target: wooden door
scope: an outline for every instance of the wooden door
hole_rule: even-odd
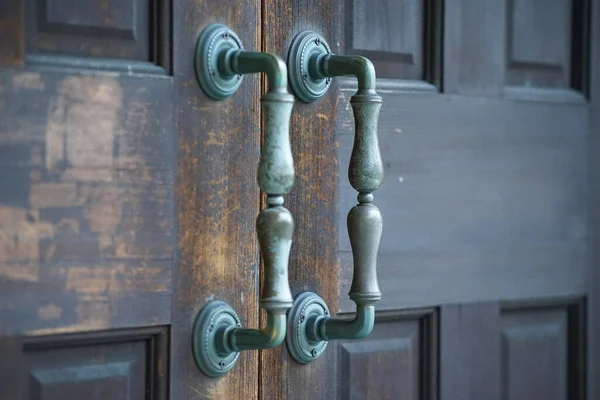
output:
[[[258,358],[256,352],[243,353],[234,371],[219,381],[202,376],[191,355],[191,327],[196,314],[211,298],[225,300],[239,312],[245,326],[258,326],[257,285],[259,260],[253,224],[262,200],[254,178],[260,144],[260,76],[248,76],[234,98],[218,103],[206,98],[195,81],[192,58],[198,34],[216,20],[236,28],[247,49],[260,49],[260,1],[205,1],[133,0],[113,1],[61,0],[7,0],[0,3],[0,399],[129,399],[256,398],[258,391]]]
[[[379,280],[382,292],[373,333],[362,341],[331,342],[323,357],[303,367],[293,362],[284,349],[262,352],[260,390],[266,398],[289,399],[322,398],[351,399],[511,399],[595,399],[598,366],[598,265],[589,263],[595,249],[589,245],[590,232],[597,228],[596,197],[590,198],[589,173],[598,174],[589,161],[597,158],[597,132],[590,131],[590,116],[597,115],[598,67],[600,6],[584,0],[486,0],[482,1],[356,0],[317,2],[299,0],[287,3],[266,1],[264,12],[266,50],[285,55],[292,35],[307,28],[323,34],[337,54],[360,54],[372,59],[378,72],[377,91],[384,98],[378,133],[387,176],[374,201],[384,215],[384,231],[378,259]],[[291,268],[293,294],[311,290],[323,296],[338,316],[351,316],[355,306],[347,296],[352,276],[352,262],[345,221],[348,210],[355,204],[355,192],[346,180],[353,139],[353,118],[348,98],[357,90],[354,79],[337,79],[326,96],[312,105],[297,104],[291,140],[300,163],[294,213],[298,233]],[[332,171],[337,178],[335,185],[330,182]]]
[[[249,0],[167,1],[8,0],[0,3],[0,399],[370,399],[580,399],[597,397],[599,302],[597,257],[598,201],[597,173],[598,85],[600,7],[588,0],[373,1],[355,0]],[[306,28],[322,33],[337,54],[363,54],[374,61],[384,102],[378,129],[387,178],[374,198],[384,215],[384,234],[379,256],[379,279],[383,294],[374,332],[364,341],[332,342],[320,358],[307,366],[294,363],[284,346],[271,350],[243,352],[235,368],[219,380],[202,376],[191,355],[191,328],[197,312],[212,299],[228,301],[248,327],[260,326],[257,297],[260,268],[254,221],[263,200],[254,179],[262,133],[259,97],[266,84],[264,77],[248,75],[236,94],[222,103],[207,99],[196,83],[191,56],[199,33],[212,22],[228,23],[240,36],[246,49],[273,52],[285,58],[292,36]],[[356,87],[353,79],[335,79],[331,91],[319,101],[294,107],[291,137],[298,179],[287,199],[296,227],[290,262],[290,279],[294,295],[310,290],[322,295],[336,315],[350,317],[353,307],[347,296],[352,269],[344,219],[356,196],[345,178],[354,127],[348,101]]]

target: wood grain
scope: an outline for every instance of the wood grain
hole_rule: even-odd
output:
[[[5,362],[0,365],[3,379],[0,388],[0,400],[9,400],[30,398],[39,399],[48,399],[79,398],[83,392],[90,399],[124,399],[150,398],[158,400],[168,399],[168,328],[164,326],[54,335],[0,338],[0,349],[4,357],[10,357],[10,369]]]
[[[334,84],[326,96],[312,104],[296,103],[292,116],[291,141],[296,170],[296,183],[286,201],[295,219],[295,232],[290,259],[290,280],[292,291],[295,296],[306,290],[314,291],[324,298],[332,310],[336,308],[338,262],[336,252],[336,204],[337,188],[334,183],[337,169],[335,126],[337,102],[337,92]],[[282,347],[261,353],[260,398],[279,399],[334,398],[336,391],[336,378],[335,350],[332,345],[316,362],[302,366],[296,363],[289,357],[286,348]],[[269,0],[264,2],[263,14],[264,18],[263,51],[272,52],[286,58],[289,43],[297,32],[307,29],[315,30],[325,37],[334,52],[338,52],[339,26],[341,19],[339,2],[299,0],[288,2]]]
[[[440,400],[447,400],[459,399],[464,400],[476,400],[481,399],[500,400],[500,342],[499,338],[500,326],[500,317],[498,304],[494,302],[466,305],[446,305],[441,307],[440,316]]]
[[[591,129],[588,148],[588,159],[590,172],[588,183],[590,187],[589,194],[589,215],[591,227],[590,243],[591,255],[588,278],[589,295],[587,315],[589,329],[587,337],[588,343],[587,353],[588,357],[587,392],[589,400],[600,398],[600,379],[596,379],[600,374],[600,207],[596,206],[600,203],[600,159],[598,155],[600,151],[600,67],[600,16],[600,8],[597,1],[592,6],[591,29],[591,50],[590,111]]]
[[[173,223],[173,162],[171,97],[173,85],[169,79],[148,79],[25,71],[6,72],[0,79],[0,177],[3,188],[0,196],[0,317],[3,321],[0,334],[42,334],[166,323],[170,320],[171,265],[175,239]]]
[[[0,2],[0,64],[11,65],[17,65],[22,64],[23,60],[25,44],[24,18],[25,6],[25,0],[8,0]]]
[[[386,309],[502,299],[582,294],[586,292],[587,257],[586,158],[586,135],[588,128],[588,106],[584,103],[526,102],[496,98],[416,94],[397,91],[382,92],[384,102],[379,123],[379,136],[386,173],[382,187],[375,194],[375,204],[381,209],[384,219],[384,231],[380,248],[378,270],[383,297],[377,308]],[[343,100],[338,107],[339,210],[338,225],[340,257],[342,261],[340,308],[348,312],[353,306],[346,296],[352,274],[350,247],[345,228],[345,214],[354,204],[354,192],[345,177],[353,140],[353,116]],[[353,88],[342,92],[345,99],[353,93]]]
[[[177,266],[174,272],[171,365],[173,379],[171,383],[171,399],[255,399],[258,392],[258,360],[256,351],[243,352],[234,368],[221,379],[212,379],[203,375],[194,363],[191,348],[191,328],[197,313],[211,300],[224,300],[238,312],[244,326],[256,328],[258,324],[258,305],[257,298],[259,257],[255,229],[255,219],[259,210],[260,195],[256,179],[260,140],[259,75],[246,76],[240,89],[229,99],[218,102],[206,97],[196,82],[192,59],[198,35],[209,23],[218,22],[226,24],[238,33],[246,50],[260,50],[260,2],[211,0],[200,2],[181,2],[174,9],[174,76],[177,86],[177,99],[178,155],[176,177],[177,241],[178,245]]]

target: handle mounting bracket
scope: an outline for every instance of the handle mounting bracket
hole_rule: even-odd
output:
[[[324,56],[332,53],[330,47],[323,37],[312,31],[303,31],[296,36],[292,42],[288,54],[289,81],[293,91],[300,100],[307,103],[318,99],[326,93],[331,84],[331,78],[322,76],[316,76],[315,71],[311,71],[310,65],[312,57]]]
[[[207,95],[216,100],[221,100],[234,94],[241,85],[243,78],[241,74],[230,73],[219,67],[219,55],[227,53],[230,50],[243,50],[242,42],[235,32],[224,24],[213,24],[203,31],[197,42],[194,57],[194,65],[196,77],[199,83]]]

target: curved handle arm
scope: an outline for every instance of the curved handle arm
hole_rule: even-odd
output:
[[[293,300],[288,281],[288,263],[293,231],[293,219],[291,213],[283,206],[284,200],[282,195],[289,193],[294,181],[294,168],[289,137],[289,125],[293,104],[293,96],[287,92],[287,69],[284,62],[276,55],[256,52],[246,52],[237,50],[230,53],[226,58],[232,71],[239,74],[262,72],[268,73],[269,91],[261,97],[261,103],[265,126],[264,139],[257,175],[257,179],[260,189],[267,194],[267,208],[261,211],[256,221],[257,233],[264,266],[264,280],[259,303],[267,313],[267,326],[261,330],[242,328],[236,328],[228,331],[224,339],[229,352],[253,349],[266,349],[275,347],[281,344],[285,338],[286,328],[285,312],[292,306]]]
[[[264,118],[264,140],[257,172],[258,185],[267,196],[267,207],[260,212],[257,218],[256,227],[264,269],[264,281],[259,303],[267,314],[267,325],[261,329],[242,328],[235,311],[224,302],[211,302],[201,311],[196,322],[194,336],[194,355],[198,365],[208,376],[219,376],[228,371],[234,364],[240,352],[244,350],[273,348],[281,344],[286,336],[286,312],[292,305],[293,301],[288,280],[288,263],[294,225],[292,215],[283,205],[283,195],[289,193],[294,181],[294,167],[289,138],[289,125],[294,99],[287,91],[287,69],[285,63],[276,55],[265,53],[243,51],[235,33],[223,25],[213,25],[205,30],[199,40],[196,62],[196,72],[201,86],[209,96],[219,99],[230,95],[238,88],[243,74],[263,72],[267,74],[269,85],[268,91],[261,97],[261,105]]]
[[[354,267],[352,284],[349,295],[356,305],[356,313],[353,320],[331,318],[324,300],[314,293],[305,293],[299,296],[290,311],[291,324],[295,329],[288,328],[287,344],[291,354],[298,362],[305,363],[319,356],[328,340],[339,339],[358,339],[366,337],[373,330],[375,319],[375,303],[382,298],[376,275],[376,259],[382,232],[382,217],[380,211],[373,203],[373,193],[381,185],[384,175],[377,134],[377,126],[382,99],[376,92],[376,72],[371,60],[361,56],[340,56],[332,54],[327,42],[315,32],[306,31],[299,34],[292,43],[288,57],[291,85],[297,95],[304,101],[313,101],[323,95],[329,86],[332,77],[351,75],[358,79],[358,91],[350,99],[355,121],[355,135],[348,173],[349,181],[358,194],[358,204],[351,209],[347,218],[347,226],[352,250]]]
[[[354,320],[340,320],[329,317],[323,317],[315,322],[318,326],[314,329],[307,328],[309,333],[314,331],[315,340],[350,339],[358,339],[366,337],[373,329],[375,313],[374,304],[381,299],[376,272],[376,259],[382,232],[382,217],[380,211],[373,203],[373,192],[380,187],[383,177],[383,168],[377,136],[377,125],[382,99],[375,91],[375,70],[370,60],[360,56],[337,56],[329,54],[314,59],[318,66],[313,70],[320,71],[326,77],[353,75],[358,78],[358,92],[350,99],[355,121],[355,138],[348,173],[349,180],[352,186],[358,193],[358,204],[351,209],[347,218],[347,227],[352,250],[354,267],[352,284],[349,295],[356,305],[356,314]]]

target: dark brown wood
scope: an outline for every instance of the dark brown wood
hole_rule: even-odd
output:
[[[201,2],[179,2],[174,9],[174,24],[173,73],[177,86],[177,100],[178,152],[176,193],[178,255],[174,273],[171,357],[171,399],[255,399],[258,392],[258,351],[247,351],[242,353],[235,367],[222,379],[212,379],[203,375],[194,363],[191,350],[191,332],[194,319],[203,306],[213,299],[225,301],[237,311],[245,327],[258,327],[258,307],[257,296],[259,259],[254,220],[259,212],[260,194],[256,181],[260,139],[260,75],[246,76],[240,89],[229,99],[218,102],[210,99],[202,92],[195,79],[192,59],[198,34],[212,22],[225,23],[238,33],[246,50],[260,51],[261,10],[259,1],[212,0]]]
[[[0,195],[0,222],[2,229],[0,244],[0,317],[3,321],[0,334],[42,334],[168,323],[170,319],[171,295],[171,269],[174,240],[173,207],[171,85],[170,79],[120,78],[116,77],[72,75],[33,71],[3,72],[0,86],[7,99],[0,107],[0,153],[4,155],[0,161],[3,190]]]
[[[0,399],[53,399],[76,398],[85,393],[86,398],[95,399],[129,399],[148,398],[160,400],[168,398],[168,336],[166,326],[139,329],[117,330],[22,338],[3,339],[0,343],[10,345],[3,349],[3,357],[10,355],[11,370],[7,369],[3,375],[3,388],[0,392]]]
[[[493,302],[464,305],[443,305],[440,312],[440,400],[458,399],[471,400],[481,399],[500,400],[500,344],[499,336],[500,328],[500,317],[498,303]]]
[[[314,291],[325,299],[331,310],[336,310],[338,260],[336,253],[336,203],[337,189],[332,180],[337,170],[335,129],[336,121],[337,91],[334,85],[325,97],[312,104],[296,103],[292,117],[291,130],[292,148],[296,170],[296,183],[286,201],[295,219],[295,231],[290,259],[290,283],[295,296],[306,290]],[[335,398],[337,381],[336,376],[335,347],[330,348],[316,362],[302,366],[294,362],[284,346],[261,353],[260,384],[260,398],[274,399]],[[263,15],[264,31],[263,51],[272,52],[286,58],[289,43],[296,33],[306,29],[312,29],[324,35],[334,52],[341,53],[341,49],[338,45],[341,20],[341,2],[297,0],[290,2],[267,0],[264,4]]]
[[[0,91],[0,325],[0,399],[12,400],[24,398],[167,398],[169,385],[168,339],[166,326],[171,322],[172,269],[176,235],[174,225],[174,151],[173,82],[164,66],[156,66],[148,56],[145,63],[155,67],[154,75],[140,74],[134,67],[125,74],[104,72],[96,57],[112,55],[117,42],[91,39],[105,28],[96,31],[93,25],[129,23],[123,20],[110,21],[89,2],[48,2],[48,17],[57,24],[77,26],[76,31],[60,31],[60,45],[77,42],[71,55],[86,55],[69,64],[56,64],[55,60],[64,58],[59,47],[43,49],[51,54],[29,63],[37,48],[24,47],[23,38],[41,39],[31,34],[36,28],[25,14],[24,2],[10,1],[0,5],[1,54]],[[127,17],[115,2],[103,2],[110,15]],[[140,61],[134,53],[123,53],[120,66]],[[149,28],[133,27],[135,35],[150,36]],[[149,23],[150,9],[137,16]],[[104,66],[118,65],[116,60],[103,60]],[[149,51],[148,37],[140,45]],[[7,64],[22,64],[11,70]],[[158,47],[165,43],[153,40]]]

